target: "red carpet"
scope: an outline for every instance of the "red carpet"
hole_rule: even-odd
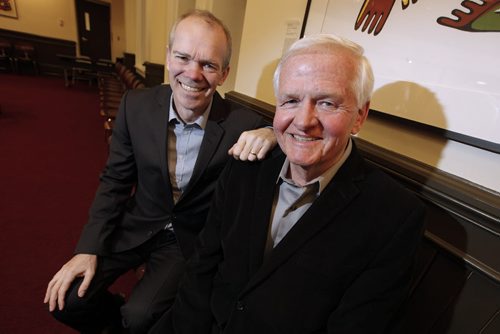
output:
[[[105,162],[107,151],[103,131],[103,121],[98,112],[98,90],[81,83],[76,87],[65,88],[63,79],[0,74],[0,292],[0,333],[8,334],[19,333],[76,333],[57,322],[51,317],[43,300],[46,287],[53,274],[71,257],[82,226],[86,222],[88,209],[98,183],[98,175]]]

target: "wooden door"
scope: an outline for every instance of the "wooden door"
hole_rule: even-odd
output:
[[[105,2],[89,0],[75,0],[79,41],[80,55],[89,57],[95,59],[111,59],[111,43],[110,20],[110,4]]]

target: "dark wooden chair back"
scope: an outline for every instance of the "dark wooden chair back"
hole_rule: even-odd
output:
[[[18,42],[14,44],[13,51],[13,57],[16,69],[17,72],[22,73],[25,69],[24,65],[26,64],[30,66],[35,74],[38,74],[38,67],[36,53],[36,49],[34,45],[30,43],[24,42]]]
[[[9,40],[5,39],[0,39],[0,70],[2,71],[13,72],[14,70],[14,61],[12,57],[12,44]]]

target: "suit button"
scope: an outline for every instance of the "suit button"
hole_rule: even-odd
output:
[[[149,232],[148,230],[148,235],[150,238],[153,234],[153,231],[151,230]]]
[[[237,301],[236,308],[239,311],[243,311],[245,307],[244,303],[241,301]]]

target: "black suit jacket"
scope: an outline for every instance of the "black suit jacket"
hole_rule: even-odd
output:
[[[237,140],[241,132],[263,126],[264,122],[260,116],[243,109],[232,110],[227,102],[221,98],[219,94],[215,94],[200,150],[192,175],[186,190],[175,205],[173,199],[168,169],[167,146],[167,135],[169,104],[172,92],[169,86],[162,85],[149,89],[133,90],[126,93],[122,99],[113,131],[108,161],[100,178],[100,184],[90,211],[89,221],[85,226],[76,249],[76,253],[102,254],[127,250],[140,245],[165,227],[168,222],[172,224],[182,251],[186,257],[191,253],[196,236],[204,225],[216,181],[229,157],[227,151]]]
[[[219,182],[206,226],[200,234],[199,244],[191,261],[172,311],[173,324],[177,333],[238,333],[350,333],[382,333],[405,297],[409,288],[413,260],[422,233],[425,208],[419,200],[379,170],[370,168],[365,164],[354,146],[351,155],[311,207],[263,262],[264,252],[276,183],[285,156],[281,154],[257,164],[231,162]]]

